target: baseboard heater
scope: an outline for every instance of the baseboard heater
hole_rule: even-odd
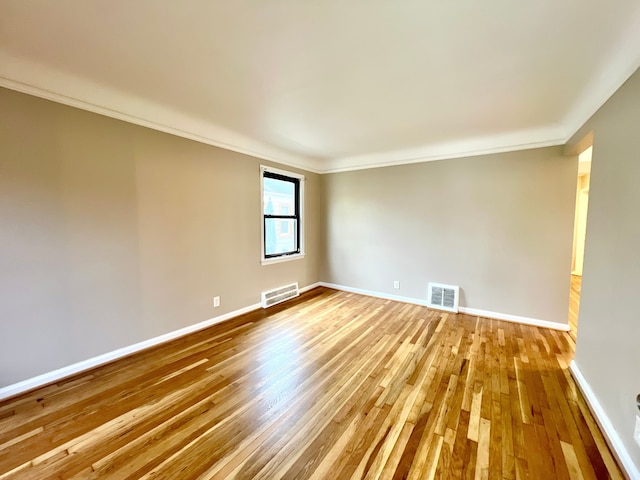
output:
[[[267,291],[261,293],[261,300],[262,308],[267,308],[274,305],[299,296],[299,292],[298,283],[295,283]]]

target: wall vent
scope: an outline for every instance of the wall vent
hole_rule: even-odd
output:
[[[459,287],[457,286],[447,285],[435,283],[428,283],[428,307],[458,313],[459,293]]]
[[[261,300],[262,308],[267,308],[274,305],[282,302],[289,299],[299,296],[298,282],[292,284],[281,287],[267,291],[261,293]]]

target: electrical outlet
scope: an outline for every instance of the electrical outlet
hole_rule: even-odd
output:
[[[394,280],[394,289],[399,289],[400,287],[400,282],[396,280],[395,282]]]
[[[635,428],[634,433],[634,439],[636,443],[640,446],[640,416],[636,416]]]
[[[215,296],[213,299],[213,307],[219,307],[220,305],[220,298],[219,296]]]

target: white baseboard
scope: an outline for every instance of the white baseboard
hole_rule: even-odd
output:
[[[597,422],[618,462],[630,480],[640,480],[640,471],[631,458],[625,446],[611,422],[609,418],[575,361],[571,361],[570,366],[570,371],[572,375],[583,394]]]
[[[224,321],[261,308],[261,303],[257,303],[177,330],[131,345],[57,369],[17,383],[0,388],[0,401],[5,399],[54,382],[121,358],[136,352],[171,341],[188,334],[193,333]],[[320,286],[318,282],[299,289],[300,294]]]
[[[527,317],[483,310],[466,307],[459,307],[460,313],[507,321],[546,328],[564,331],[569,331],[570,328],[568,324],[564,324]],[[426,299],[419,299],[377,292],[324,282],[320,282],[320,285],[330,288],[374,297],[419,305],[428,307]]]
[[[570,329],[569,325],[555,322],[527,317],[509,314],[488,311],[472,308],[464,307],[460,307],[459,312],[465,314],[490,318],[517,323],[535,326],[545,328],[563,331],[569,331]]]
[[[356,288],[325,282],[320,282],[320,285],[332,289],[374,297],[388,300],[392,300],[424,306],[427,307],[427,301],[410,297],[400,296]]]
[[[303,287],[299,288],[299,293],[304,293],[313,289],[321,286],[321,282],[316,282],[316,283]]]
[[[162,344],[186,335],[206,328],[229,319],[252,311],[262,307],[259,303],[216,317],[146,340],[85,360],[64,367],[5,387],[0,388],[0,400],[5,399],[30,390],[62,379],[121,358],[148,348]]]

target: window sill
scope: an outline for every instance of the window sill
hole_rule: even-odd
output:
[[[302,259],[306,256],[305,255],[304,253],[299,253],[301,254],[290,255],[279,257],[264,259],[261,260],[261,264],[264,265],[286,262],[294,260]]]

